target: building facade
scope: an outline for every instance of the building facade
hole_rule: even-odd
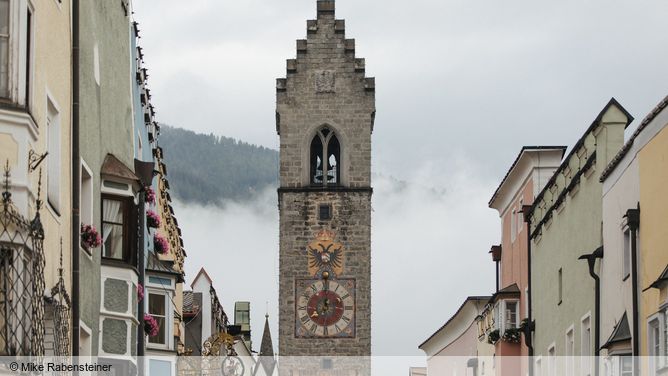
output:
[[[4,355],[17,355],[70,354],[71,260],[72,197],[71,192],[71,148],[72,80],[70,46],[71,36],[70,1],[51,2],[0,0],[0,163],[2,167],[2,204],[0,208],[0,242],[2,246],[0,257],[0,275],[3,281],[1,303],[0,353]]]
[[[493,343],[479,340],[486,335],[479,324],[479,319],[484,312],[491,297],[486,295],[483,297],[468,297],[453,316],[437,331],[421,344],[419,348],[424,351],[427,356],[426,376],[435,375],[494,375],[495,364],[494,353],[495,349]]]
[[[499,357],[499,362],[503,361],[503,357],[508,357],[503,367],[498,367],[497,374],[527,374],[529,364],[526,357],[530,355],[526,339],[521,330],[528,324],[529,312],[529,285],[528,229],[522,212],[533,203],[534,198],[538,195],[560,164],[566,149],[560,146],[524,146],[489,202],[489,207],[497,210],[501,219],[502,231],[501,244],[492,247],[490,253],[497,267],[497,289],[480,319],[484,323],[494,323],[485,327],[485,334],[480,338],[484,341],[488,341],[490,332],[495,332],[495,355]]]
[[[533,342],[536,369],[547,369],[558,374],[574,373],[577,369],[581,374],[592,374],[595,366],[589,357],[598,354],[599,343],[597,337],[598,329],[595,322],[597,285],[592,275],[598,272],[603,242],[601,232],[603,191],[598,177],[610,162],[623,144],[624,130],[633,119],[614,99],[606,105],[574,147],[537,197],[528,212],[531,254],[531,316],[535,325]],[[563,361],[557,362],[558,355],[562,357]]]
[[[640,298],[639,346],[642,354],[658,357],[644,364],[642,370],[647,370],[647,374],[668,375],[668,232],[665,214],[668,209],[668,199],[665,191],[668,186],[668,119],[668,96],[646,117],[640,126],[635,141],[642,145],[638,154],[640,169],[640,200],[639,227],[637,234],[639,241],[639,251],[641,260],[639,270],[639,286],[642,290]]]
[[[668,373],[666,334],[666,316],[668,312],[668,300],[666,296],[666,284],[668,276],[668,258],[666,251],[666,234],[665,219],[658,214],[666,208],[665,185],[668,181],[666,172],[666,159],[668,112],[664,110],[668,104],[668,98],[664,98],[640,124],[627,143],[619,152],[601,176],[604,187],[604,231],[605,255],[602,264],[602,304],[607,308],[602,313],[602,338],[608,338],[604,348],[606,352],[606,371],[614,372],[625,369],[633,369],[647,375],[659,375]],[[632,355],[640,358],[631,359]]]
[[[371,142],[375,113],[374,79],[365,77],[365,61],[355,57],[355,40],[345,38],[345,21],[335,19],[335,1],[317,1],[317,19],[307,21],[307,39],[297,41],[297,58],[287,60],[287,78],[277,80],[277,131],[280,137],[280,187],[278,191],[280,226],[279,352],[282,356],[305,355],[331,355],[368,356],[371,351],[370,273],[371,251],[370,238],[371,216]]]

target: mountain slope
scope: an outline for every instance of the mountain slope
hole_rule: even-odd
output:
[[[162,125],[159,144],[164,150],[171,190],[176,197],[184,202],[204,204],[217,203],[224,199],[242,201],[253,197],[254,193],[268,186],[277,186],[278,166],[278,151],[246,143],[231,138],[200,134],[188,130]]]

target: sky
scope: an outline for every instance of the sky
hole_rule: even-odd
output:
[[[373,140],[374,202],[372,238],[373,352],[379,355],[420,355],[416,347],[452,315],[466,296],[492,293],[494,267],[486,251],[500,240],[498,214],[486,207],[489,198],[523,145],[573,145],[612,96],[636,118],[629,133],[668,92],[668,33],[665,25],[668,3],[662,0],[631,1],[605,0],[520,1],[462,0],[337,0],[337,18],[346,18],[346,38],[356,38],[356,56],[366,58],[367,75],[376,77],[377,114]],[[275,132],[275,78],[285,77],[286,59],[296,57],[295,40],[306,36],[306,19],[315,19],[315,0],[195,0],[185,3],[180,0],[134,0],[135,18],[138,22],[158,121],[200,132],[222,135],[277,149],[278,138]],[[229,311],[235,300],[252,300],[255,341],[259,341],[267,309],[276,333],[278,225],[275,190],[269,190],[252,203],[227,203],[221,207],[176,206],[188,252],[187,269],[191,277],[205,264]]]

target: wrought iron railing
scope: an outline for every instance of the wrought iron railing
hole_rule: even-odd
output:
[[[29,221],[21,215],[11,201],[9,164],[5,165],[4,187],[0,209],[0,355],[9,356],[40,356],[44,354],[44,292],[45,288],[44,275],[44,256],[43,249],[44,233],[39,214],[41,202],[38,198],[35,218]]]

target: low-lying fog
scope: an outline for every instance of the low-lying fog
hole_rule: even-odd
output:
[[[416,348],[455,312],[466,296],[490,294],[494,286],[494,266],[488,254],[490,245],[499,241],[499,223],[497,213],[486,206],[497,182],[486,181],[475,175],[476,167],[460,160],[454,171],[446,172],[437,165],[425,165],[401,180],[378,174],[373,178],[372,249],[372,337],[374,355],[406,356],[424,354]],[[202,266],[207,270],[230,318],[233,318],[234,301],[250,301],[254,349],[259,349],[265,314],[268,310],[274,345],[277,350],[278,258],[278,223],[277,194],[275,188],[268,188],[252,201],[243,203],[225,202],[220,206],[175,205],[188,255],[186,266],[188,284]]]

